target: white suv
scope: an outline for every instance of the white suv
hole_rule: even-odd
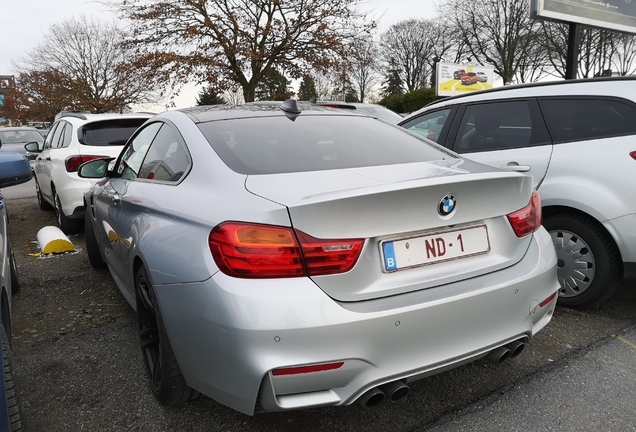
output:
[[[544,225],[551,234],[558,255],[558,274],[561,285],[559,304],[571,307],[583,307],[601,302],[612,294],[621,278],[636,278],[636,140],[636,77],[622,77],[537,83],[503,87],[436,101],[407,117],[400,125],[469,158],[502,168],[532,174],[536,188],[540,191],[543,208]]]
[[[111,113],[105,114],[95,114],[68,112],[61,112],[46,138],[42,148],[32,144],[27,145],[27,150],[38,154],[33,166],[37,197],[40,208],[44,210],[55,208],[58,225],[66,233],[78,232],[84,225],[83,192],[89,188],[94,181],[82,178],[77,175],[77,169],[83,162],[104,157],[117,157],[127,140],[139,126],[153,115],[144,113],[124,114]]]

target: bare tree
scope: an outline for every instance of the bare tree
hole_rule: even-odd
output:
[[[616,70],[617,74],[622,76],[636,74],[636,36],[625,34],[619,34],[612,40],[613,48],[614,46],[612,61],[613,69]]]
[[[314,84],[318,100],[323,100],[332,98],[332,94],[334,93],[334,89],[338,87],[337,80],[338,80],[336,75],[332,73],[325,73],[315,72],[311,74],[314,80]]]
[[[611,70],[614,59],[624,66],[633,62],[635,54],[633,50],[634,46],[629,44],[629,36],[625,40],[626,45],[618,41],[622,36],[612,31],[583,26],[580,30],[579,37],[579,55],[577,71],[577,78],[584,78],[602,75]],[[541,29],[542,34],[541,45],[546,53],[554,75],[564,78],[566,69],[569,28],[566,24],[550,22],[541,22]],[[631,59],[628,63],[620,63],[627,59]]]
[[[398,74],[405,91],[413,91],[425,87],[432,69],[431,60],[437,56],[436,50],[438,39],[437,28],[433,21],[410,19],[391,26],[386,32],[381,35],[381,56],[390,71]]]
[[[69,19],[52,26],[46,35],[43,42],[27,55],[22,64],[16,67],[25,74],[52,71],[68,80],[72,85],[66,89],[73,97],[78,105],[96,112],[103,112],[123,109],[131,104],[155,103],[158,97],[152,91],[154,87],[153,82],[138,71],[124,67],[132,58],[132,53],[121,46],[126,34],[114,24],[102,22],[84,17]]]
[[[357,99],[363,103],[368,99],[368,95],[373,89],[378,80],[378,74],[377,72],[379,67],[378,50],[376,43],[371,39],[364,39],[355,42],[353,51],[349,63],[348,75],[354,89],[357,94]]]
[[[529,10],[529,2],[525,0],[482,0],[470,4],[470,8],[466,8],[466,2],[462,0],[447,0],[442,7],[446,12],[450,11],[462,40],[473,59],[479,63],[493,66],[497,74],[501,76],[505,84],[513,82],[519,75],[521,64],[537,52],[533,50],[537,39],[534,34],[538,29],[539,23],[530,17]],[[524,68],[540,68],[542,63],[535,65],[523,64]]]
[[[368,33],[376,24],[366,19],[367,15],[358,11],[355,7],[363,0],[126,0],[120,2],[118,8],[121,18],[130,21],[133,34],[129,45],[137,49],[142,58],[130,67],[140,68],[161,82],[178,86],[188,81],[209,82],[213,76],[228,89],[238,84],[246,101],[253,101],[256,88],[265,75],[275,68],[282,70],[291,78],[301,78],[308,69],[330,69],[347,57],[348,42],[361,33]]]

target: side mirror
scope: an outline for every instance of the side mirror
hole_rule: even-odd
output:
[[[25,143],[24,147],[28,152],[37,153],[41,152],[41,150],[37,142],[30,142],[26,144]]]
[[[114,158],[102,158],[83,163],[78,170],[78,176],[81,178],[96,179],[100,179],[105,177],[110,163]]]
[[[16,185],[29,181],[33,175],[29,162],[25,156],[17,153],[0,153],[0,188]]]

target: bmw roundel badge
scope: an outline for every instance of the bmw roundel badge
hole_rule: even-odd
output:
[[[451,194],[446,194],[441,200],[438,205],[438,211],[441,216],[447,216],[451,214],[455,210],[456,206],[456,198]]]

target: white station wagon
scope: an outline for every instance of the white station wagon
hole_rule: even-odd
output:
[[[550,233],[557,251],[560,285],[559,304],[571,307],[589,306],[607,299],[616,289],[621,277],[636,279],[636,128],[636,77],[625,77],[538,83],[503,87],[445,99],[430,104],[401,122],[401,126],[430,139],[470,159],[512,171],[530,173],[534,179],[533,185],[541,194],[545,227]]]

